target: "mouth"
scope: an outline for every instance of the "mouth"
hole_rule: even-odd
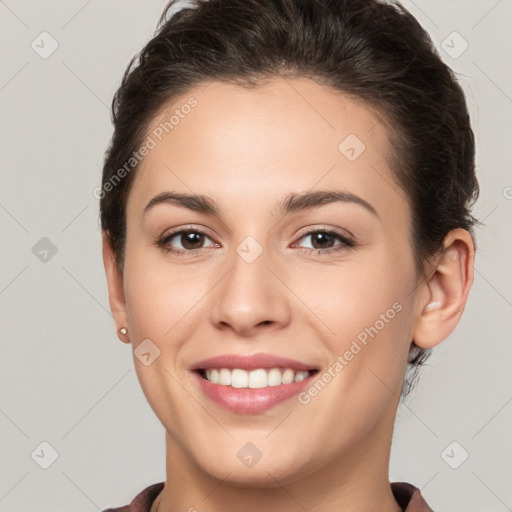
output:
[[[290,399],[311,383],[314,378],[319,372],[319,368],[309,364],[282,357],[265,354],[258,354],[247,356],[231,354],[212,358],[198,362],[190,369],[199,387],[199,392],[216,404],[235,413],[244,414],[256,414],[267,410]]]
[[[274,368],[260,368],[249,371],[239,368],[216,368],[200,369],[196,370],[201,377],[215,385],[228,386],[239,389],[244,388],[255,389],[259,389],[301,382],[319,372],[315,369],[311,370],[297,370],[290,368],[272,367]]]

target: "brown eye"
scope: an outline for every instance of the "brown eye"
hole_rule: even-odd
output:
[[[204,245],[206,239],[210,240],[210,238],[203,232],[196,230],[182,230],[169,234],[159,241],[159,245],[166,251],[177,253],[188,253],[202,249],[206,247],[213,247],[213,243],[208,246]]]
[[[334,232],[322,230],[318,230],[316,231],[312,231],[301,237],[301,240],[307,239],[311,239],[311,246],[304,248],[311,250],[315,250],[321,252],[328,252],[331,250],[339,250],[355,246],[354,242],[346,237]],[[335,242],[339,240],[339,244]]]
[[[195,232],[182,232],[179,238],[180,243],[181,243],[183,248],[190,250],[196,249],[201,247],[205,237],[204,234]]]
[[[331,248],[335,242],[333,235],[323,232],[318,232],[313,235],[310,235],[311,237],[313,248],[320,249]]]

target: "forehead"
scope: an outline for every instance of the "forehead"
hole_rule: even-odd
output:
[[[127,207],[136,215],[154,195],[167,189],[208,195],[225,205],[242,202],[249,208],[265,207],[281,198],[283,194],[319,188],[346,189],[374,203],[377,209],[404,200],[389,166],[389,152],[388,132],[378,115],[362,101],[303,78],[293,79],[274,78],[261,87],[247,88],[231,84],[212,82],[191,89],[165,106],[153,120],[146,134],[147,140],[151,139],[153,147],[143,159],[137,171]],[[396,207],[406,208],[405,203]]]

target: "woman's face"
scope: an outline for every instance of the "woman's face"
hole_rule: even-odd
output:
[[[362,459],[370,465],[384,457],[391,434],[420,300],[410,239],[411,211],[388,166],[390,152],[386,129],[364,104],[304,79],[274,79],[265,87],[251,90],[216,82],[190,90],[155,119],[147,134],[153,139],[136,175],[127,202],[127,232],[124,286],[128,332],[135,352],[135,367],[146,398],[166,429],[168,454],[181,464],[221,479],[270,485],[283,484],[323,468],[360,467]],[[208,197],[207,202],[191,199],[180,202],[169,198],[173,194]]]

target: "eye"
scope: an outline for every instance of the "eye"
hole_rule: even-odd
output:
[[[208,235],[202,231],[197,229],[181,229],[166,235],[157,241],[157,245],[166,252],[175,254],[179,256],[192,256],[202,254],[203,250],[220,246],[214,243]],[[344,250],[355,246],[355,242],[346,236],[334,231],[317,229],[319,230],[310,231],[301,236],[298,240],[305,240],[310,239],[310,247],[303,247],[306,253],[324,254]],[[208,246],[204,246],[206,240],[213,242]]]
[[[165,251],[181,255],[190,255],[186,253],[196,252],[205,248],[204,246],[205,239],[212,240],[205,233],[196,229],[182,230],[176,231],[165,236],[158,241],[158,245]],[[213,243],[210,247],[216,246]]]
[[[300,240],[311,239],[311,246],[306,248],[308,252],[314,252],[318,254],[329,253],[333,251],[344,250],[355,246],[355,242],[349,238],[341,234],[334,231],[324,230],[315,230],[307,233],[300,238]],[[339,243],[335,244],[337,240]]]

